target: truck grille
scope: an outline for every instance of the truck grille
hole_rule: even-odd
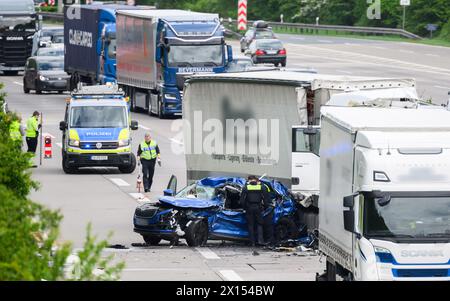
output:
[[[80,148],[83,149],[116,149],[119,147],[118,142],[81,142],[80,144]],[[97,147],[97,144],[101,144],[101,148]]]
[[[25,66],[26,60],[31,56],[33,44],[33,39],[27,39],[27,37],[22,35],[15,35],[9,34],[7,35],[2,35],[2,39],[0,41],[0,62],[7,66],[16,67],[20,67]],[[21,40],[7,40],[9,37],[23,39]]]

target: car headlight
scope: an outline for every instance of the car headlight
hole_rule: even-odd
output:
[[[178,97],[174,94],[171,94],[167,93],[165,95],[164,93],[164,97],[165,99],[176,100],[177,98]]]
[[[394,263],[395,261],[395,260],[391,252],[388,250],[384,248],[378,247],[374,247],[377,262],[386,263]]]
[[[45,81],[49,79],[48,78],[41,75],[40,74],[39,78],[41,81]]]
[[[73,139],[69,139],[69,144],[70,146],[79,147],[80,143],[80,141],[78,140]]]
[[[130,139],[125,139],[123,140],[119,140],[119,147],[121,147],[128,146],[130,143]]]

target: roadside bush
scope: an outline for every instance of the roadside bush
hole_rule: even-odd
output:
[[[10,138],[9,127],[15,116],[11,113],[0,112],[0,266],[0,281],[17,280],[114,280],[118,279],[124,266],[123,262],[110,266],[113,257],[102,257],[102,251],[107,245],[106,239],[97,243],[97,238],[93,236],[89,224],[83,250],[78,252],[77,256],[72,255],[72,248],[70,243],[57,243],[62,215],[57,211],[50,210],[28,199],[30,191],[39,187],[38,183],[32,180],[29,165],[30,155],[21,151]],[[69,256],[78,258],[73,265],[67,269]],[[3,86],[0,82],[0,104],[5,101],[5,95],[1,90]]]

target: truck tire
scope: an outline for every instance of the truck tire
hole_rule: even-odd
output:
[[[159,119],[164,119],[165,117],[165,116],[162,111],[163,111],[162,108],[162,103],[160,99],[158,99],[158,115]]]
[[[42,94],[42,91],[38,89],[36,89],[35,92],[37,94]]]
[[[203,220],[193,220],[195,221],[191,221],[185,231],[185,238],[188,245],[188,246],[192,247],[196,247],[205,245],[208,239],[208,223]]]
[[[299,233],[296,225],[294,221],[291,219],[287,217],[284,217],[280,218],[275,227],[275,239],[278,241],[283,241],[291,239],[295,239],[298,238]]]
[[[334,264],[327,258],[326,265],[326,280],[329,281],[336,281],[336,265]]]
[[[161,240],[161,238],[156,236],[148,235],[142,235],[142,236],[144,240],[147,245],[155,246],[159,244]]]
[[[79,168],[69,166],[67,160],[66,156],[63,153],[62,166],[64,173],[69,174],[75,174],[78,169]]]
[[[137,161],[136,163],[136,158],[134,154],[131,154],[131,161],[130,165],[123,166],[119,166],[120,173],[121,172],[126,174],[130,174],[133,173],[136,167]]]

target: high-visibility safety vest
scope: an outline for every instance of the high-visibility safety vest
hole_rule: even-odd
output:
[[[142,152],[140,156],[142,159],[149,160],[155,159],[157,157],[156,146],[157,148],[157,143],[153,140],[150,141],[150,144],[149,144],[144,140],[145,141],[141,142],[141,150]]]
[[[12,140],[17,141],[21,141],[22,139],[22,135],[20,129],[20,122],[16,120],[15,120],[11,123],[10,128],[10,136]]]
[[[38,125],[38,120],[33,116],[27,120],[26,137],[32,138],[36,138],[37,137]]]
[[[262,185],[259,184],[255,185],[249,184],[246,186],[248,191],[261,191],[262,189]]]

